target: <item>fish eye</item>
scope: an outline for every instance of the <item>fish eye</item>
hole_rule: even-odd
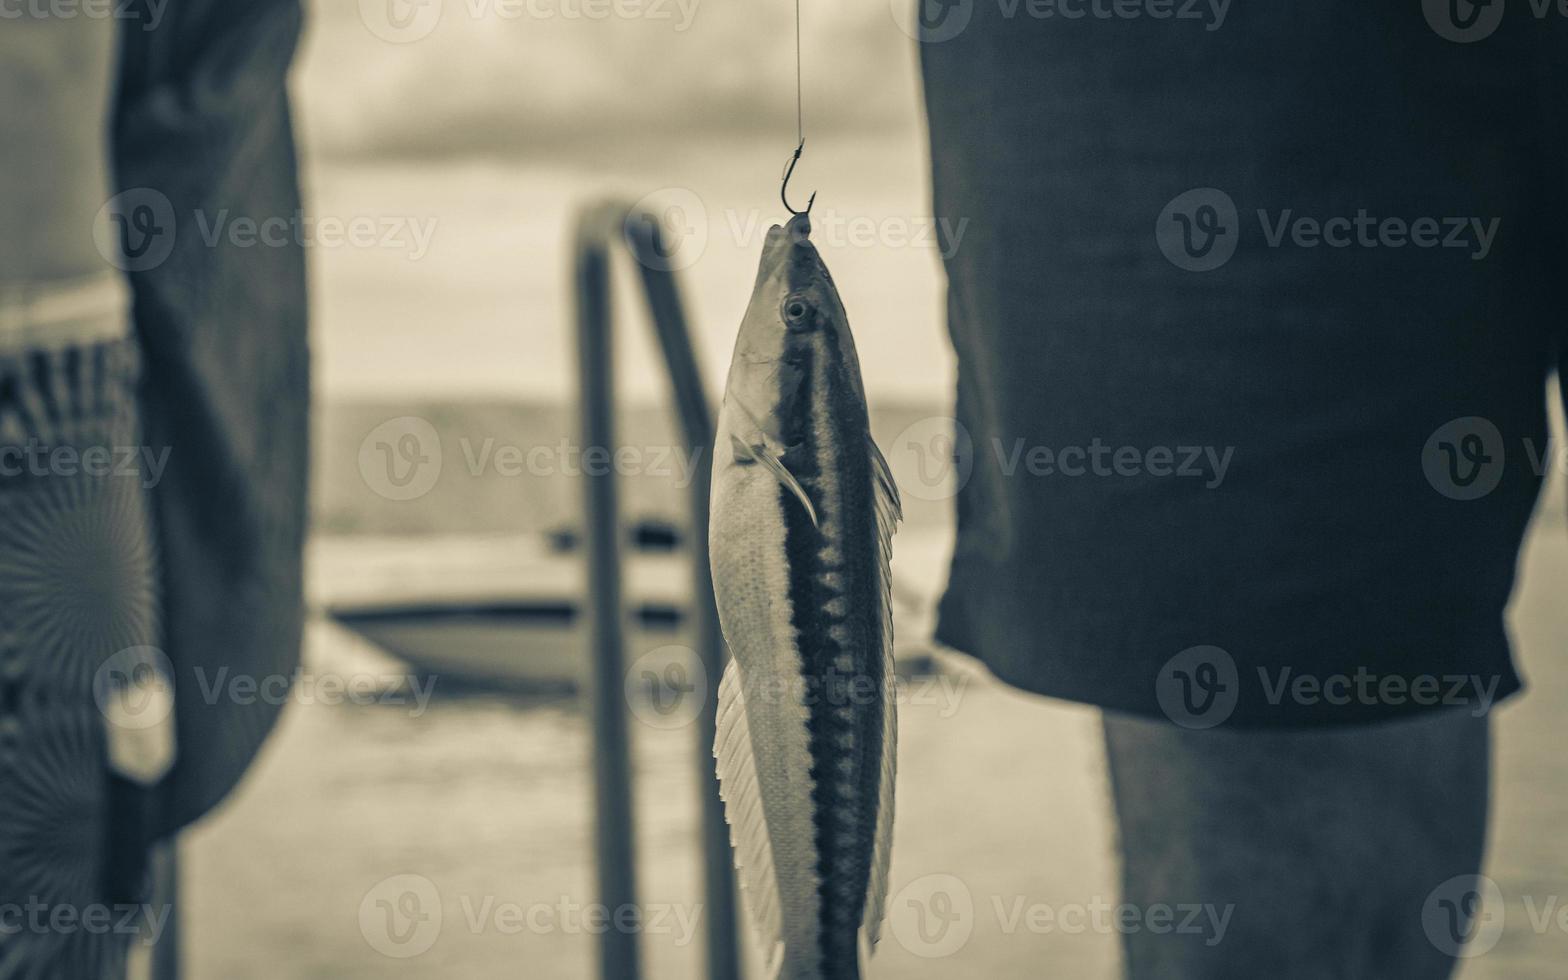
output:
[[[790,329],[799,330],[809,330],[814,324],[814,307],[807,299],[798,295],[793,295],[786,298],[782,306],[782,315]]]

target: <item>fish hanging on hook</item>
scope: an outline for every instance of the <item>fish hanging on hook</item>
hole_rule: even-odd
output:
[[[768,980],[859,980],[884,918],[892,837],[897,729],[889,562],[901,505],[889,466],[869,434],[869,414],[855,346],[841,300],[811,234],[809,215],[800,213],[767,233],[753,295],[740,327],[720,413],[714,454],[709,547],[717,611],[731,657],[720,682],[714,755],[745,901],[762,943]]]

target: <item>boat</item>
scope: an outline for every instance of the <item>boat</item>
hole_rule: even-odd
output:
[[[587,660],[588,640],[585,624],[586,563],[569,529],[539,535],[317,536],[307,552],[307,579],[311,604],[317,613],[364,638],[415,673],[439,678],[443,690],[467,688],[522,693],[569,693],[576,690]],[[677,538],[653,526],[633,526],[623,556],[627,662],[689,643],[690,566]],[[900,535],[894,568],[896,659],[903,676],[934,671],[930,639],[936,588],[931,569],[945,576],[941,561],[943,544],[928,534]],[[919,567],[921,575],[899,573]]]

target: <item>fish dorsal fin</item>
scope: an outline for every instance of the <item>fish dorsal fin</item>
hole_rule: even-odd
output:
[[[795,477],[787,468],[780,457],[765,445],[749,445],[738,437],[731,437],[738,458],[747,458],[766,467],[785,489],[790,491],[800,502],[806,510],[814,527],[819,527],[816,510],[807,493]]]
[[[889,464],[874,440],[868,436],[867,443],[873,470],[875,498],[878,515],[879,531],[886,531],[881,541],[889,558],[891,554],[891,535],[903,518],[901,498]],[[889,520],[884,527],[884,515]]]
[[[879,577],[883,671],[886,679],[879,808],[870,880],[868,887],[862,925],[864,939],[869,951],[878,941],[887,899],[894,816],[894,787],[896,776],[897,723],[891,582],[890,567],[893,535],[902,517],[900,497],[889,465],[878,447],[868,434],[867,445],[870,456],[878,538],[877,571]]]
[[[739,879],[747,899],[744,904],[751,913],[767,963],[766,976],[777,976],[783,959],[783,925],[777,876],[747,719],[741,674],[733,659],[725,666],[719,689],[714,756]]]

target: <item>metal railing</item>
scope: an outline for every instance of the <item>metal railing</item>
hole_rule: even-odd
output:
[[[669,249],[655,216],[612,201],[583,210],[576,231],[574,267],[583,447],[616,448],[611,258],[618,242],[634,262],[663,355],[684,439],[690,449],[710,452],[715,434],[711,411],[690,338]],[[614,466],[585,474],[585,527],[588,562],[590,661],[586,671],[595,754],[596,856],[599,901],[610,910],[636,905],[633,781],[628,730],[624,646],[625,611],[621,593],[621,526]],[[714,603],[707,552],[709,469],[698,465],[690,485],[691,621],[694,625],[694,646],[709,683],[699,693],[704,699],[698,718],[696,765],[700,798],[707,970],[709,980],[737,980],[739,974],[734,881],[728,837],[711,749],[716,721],[716,689],[723,662],[723,644]],[[636,980],[640,975],[637,933],[611,928],[600,933],[600,971],[605,980]]]

